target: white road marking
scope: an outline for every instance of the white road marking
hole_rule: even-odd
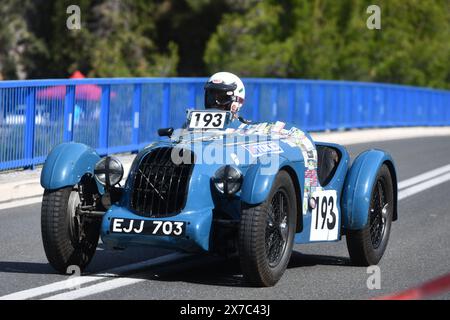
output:
[[[78,299],[111,290],[145,281],[146,279],[126,277],[120,277],[121,274],[128,273],[135,273],[139,270],[162,263],[177,260],[189,254],[173,253],[153,259],[112,269],[103,273],[97,274],[93,276],[82,276],[79,280],[80,285],[97,282],[99,283],[80,289],[61,293],[45,298],[49,300],[63,300]],[[398,197],[398,201],[418,193],[448,181],[450,181],[450,164],[445,166],[429,171],[398,183],[399,190]],[[26,290],[0,297],[0,300],[18,300],[29,299],[66,290],[72,285],[70,279],[39,287]],[[109,277],[116,277],[113,280],[100,281]],[[39,196],[38,201],[42,200]]]
[[[66,292],[59,294],[43,299],[44,300],[71,300],[78,299],[93,295],[112,290],[141,282],[146,281],[146,279],[136,278],[131,278],[123,277],[115,279],[106,281],[87,287],[72,291]]]
[[[432,170],[419,175],[402,181],[398,183],[398,189],[400,190],[433,178],[445,173],[450,172],[450,164],[449,164],[442,167],[438,168]]]
[[[69,279],[65,280],[38,287],[30,289],[17,292],[0,297],[0,300],[24,300],[34,298],[46,294],[64,290],[67,290],[72,284]],[[96,276],[84,276],[79,278],[78,284],[81,285],[104,279],[104,277]]]
[[[77,279],[78,284],[82,285],[105,279],[111,277],[118,277],[122,274],[134,272],[156,265],[177,260],[187,256],[187,254],[177,253],[172,253],[152,259],[111,269],[101,273],[91,276],[82,276]],[[60,291],[66,290],[73,286],[73,278],[38,287],[21,291],[3,296],[0,297],[0,300],[22,300],[29,299],[48,294],[51,294]],[[85,289],[82,288],[78,290]],[[109,280],[108,282],[113,280]]]
[[[29,205],[39,203],[42,201],[42,195],[40,195],[35,197],[19,200],[17,200],[0,204],[0,210],[10,209],[13,208]]]
[[[405,189],[401,190],[398,194],[398,200],[401,200],[418,193],[448,181],[450,180],[450,172],[445,174],[437,177]]]

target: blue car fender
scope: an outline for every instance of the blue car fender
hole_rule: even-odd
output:
[[[277,162],[271,162],[272,156],[268,155],[265,157],[261,157],[258,162],[250,166],[245,174],[241,191],[241,200],[248,204],[258,204],[265,201],[269,194],[276,176],[281,168],[286,167],[291,167],[288,160],[282,156],[276,155]],[[293,167],[291,171],[296,171]],[[303,162],[301,164],[303,167]],[[296,173],[296,175],[301,173]]]
[[[361,153],[354,161],[346,177],[341,201],[343,221],[343,228],[351,230],[359,230],[365,227],[368,219],[371,196],[378,172],[383,164],[387,165],[390,171],[393,181],[394,203],[393,220],[397,220],[397,179],[394,161],[388,153],[380,150],[373,149]]]
[[[241,200],[249,204],[258,204],[263,202],[267,197],[269,193],[276,175],[274,174],[269,175],[265,174],[266,175],[261,174],[261,164],[256,164],[249,167],[244,177],[243,184],[241,192]]]
[[[42,170],[40,182],[43,188],[53,190],[62,188],[68,186],[72,186],[77,184],[85,174],[89,173],[93,175],[94,169],[96,164],[100,159],[100,157],[95,150],[83,144],[70,142],[71,143],[62,143],[53,148],[46,160]],[[100,192],[103,193],[104,191],[103,187],[97,183]]]

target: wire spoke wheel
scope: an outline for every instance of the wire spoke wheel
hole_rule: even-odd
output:
[[[79,192],[76,188],[70,192],[67,209],[67,213],[69,217],[69,233],[72,244],[74,248],[78,248],[83,252],[92,250],[93,243],[89,236],[90,231],[92,223],[92,221],[87,218],[79,213],[79,209],[80,205],[85,205],[81,203]]]
[[[77,212],[77,208],[81,203],[79,195],[77,190],[74,190],[70,193],[68,202],[67,211],[69,218],[69,225],[70,237],[73,245],[75,246],[79,245],[82,241],[83,236],[82,232],[83,232],[81,217]]]
[[[286,246],[288,229],[287,220],[287,206],[288,202],[286,193],[282,189],[274,194],[269,207],[266,229],[266,253],[270,267],[273,267],[279,264],[280,261]]]
[[[386,203],[386,189],[385,182],[381,177],[377,180],[371,201],[370,218],[370,233],[372,245],[376,249],[378,248],[383,238],[385,232],[386,220],[386,216],[388,207],[388,203]]]
[[[394,181],[388,166],[383,164],[378,172],[372,189],[368,211],[367,222],[363,228],[355,230],[348,230],[346,236],[347,245],[352,262],[357,265],[366,266],[377,264],[382,257],[386,249],[389,238],[395,207],[395,195]]]
[[[270,191],[264,202],[257,205],[248,205],[244,204],[241,214],[241,220],[239,228],[239,248],[240,264],[244,277],[249,284],[253,285],[266,287],[275,285],[282,276],[286,269],[292,252],[296,228],[297,210],[297,202],[295,186],[288,172],[284,171],[280,171],[275,178]]]

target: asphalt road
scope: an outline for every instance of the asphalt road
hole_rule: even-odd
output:
[[[387,250],[379,265],[381,273],[381,289],[368,290],[366,282],[369,276],[365,267],[353,267],[349,260],[345,242],[303,245],[296,245],[288,269],[279,283],[273,288],[250,288],[243,283],[237,261],[195,256],[143,269],[136,273],[126,274],[122,280],[105,277],[94,284],[101,284],[80,298],[87,299],[365,299],[402,291],[450,272],[450,180],[399,201],[399,220],[393,224]],[[69,278],[56,274],[48,264],[43,250],[40,233],[40,204],[0,210],[0,297],[27,289],[37,288]],[[450,163],[450,138],[439,137],[361,144],[347,147],[353,157],[367,148],[381,148],[390,152],[397,163],[399,182]],[[92,263],[87,270],[87,274],[96,274],[105,270],[161,256],[170,252],[156,249],[132,249],[124,251],[104,251],[100,245]],[[44,289],[36,298],[42,298],[69,291],[46,293]],[[450,299],[450,292],[435,298]],[[92,287],[91,282],[81,288]]]

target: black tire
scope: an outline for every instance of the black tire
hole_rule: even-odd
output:
[[[67,187],[59,190],[45,190],[43,197],[41,212],[41,229],[44,248],[47,258],[51,266],[59,272],[65,274],[69,266],[74,265],[78,266],[82,272],[88,264],[95,253],[99,238],[100,228],[100,219],[94,220],[83,219],[79,225],[72,217],[73,208],[78,192],[71,187]]]
[[[368,215],[368,221],[365,227],[360,230],[348,230],[346,237],[347,246],[352,263],[359,266],[368,266],[377,264],[382,257],[386,249],[389,238],[393,216],[394,202],[394,192],[393,181],[387,165],[383,164],[378,173],[373,188]]]
[[[283,275],[285,271],[291,256],[295,233],[297,210],[295,189],[292,181],[289,175],[286,171],[280,171],[277,175],[266,201],[256,206],[247,206],[243,205],[239,231],[239,253],[241,268],[245,279],[251,286],[266,287],[275,285]],[[278,216],[272,209],[278,204],[285,209],[280,211]]]

